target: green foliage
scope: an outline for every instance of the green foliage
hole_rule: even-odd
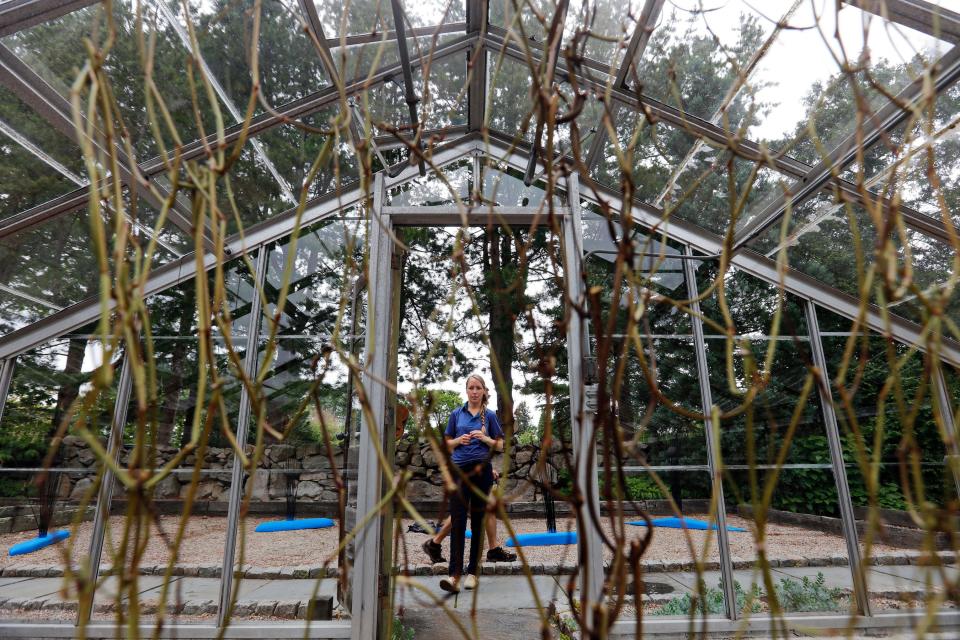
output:
[[[46,423],[28,422],[19,424],[9,419],[0,430],[0,467],[30,466],[39,462],[47,450],[48,443],[47,436],[50,426]]]
[[[816,579],[812,581],[807,575],[798,580],[790,578],[784,578],[775,587],[776,599],[783,610],[789,612],[813,612],[840,611],[844,609],[844,590],[839,588],[830,588],[826,586],[824,574],[818,572]]]
[[[517,443],[520,445],[529,445],[536,444],[542,439],[538,429],[532,428],[521,432],[517,436]]]
[[[840,588],[826,587],[824,575],[819,571],[815,580],[805,576],[799,580],[792,578],[783,578],[775,588],[775,595],[780,608],[785,612],[824,612],[843,611],[846,605],[846,592]],[[757,584],[753,585],[749,593],[745,592],[739,583],[735,581],[734,586],[737,610],[757,613],[761,611],[761,601],[767,599],[765,592]],[[701,615],[721,615],[725,613],[722,582],[715,588],[703,589],[704,597],[696,605],[697,612]],[[690,594],[684,594],[670,600],[651,614],[659,616],[688,616],[694,609],[694,597]]]
[[[392,625],[391,636],[391,640],[413,640],[415,636],[415,631],[412,627],[408,627],[403,624],[403,620],[399,616],[394,616]]]
[[[696,607],[701,615],[721,615],[725,613],[722,583],[718,583],[717,588],[703,588],[703,598],[697,602]],[[688,616],[694,609],[694,597],[690,594],[684,594],[670,600],[651,614],[659,616]],[[751,612],[756,613],[760,611],[760,599],[762,595],[762,591],[757,585],[753,585],[750,593],[745,592],[739,582],[734,581],[734,588],[736,596],[737,611],[743,611],[749,606]]]
[[[626,494],[625,498],[620,495],[620,490],[619,483],[614,481],[611,492],[612,499],[623,499],[631,501],[652,500],[659,500],[664,499],[664,496],[653,479],[645,475],[643,476],[629,476],[625,478],[625,482]],[[599,483],[600,495],[604,497],[605,479],[601,477]]]

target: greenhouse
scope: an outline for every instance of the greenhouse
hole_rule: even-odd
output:
[[[0,21],[0,638],[629,638],[653,636],[952,634],[960,629],[960,2],[955,0],[365,0],[2,0]]]

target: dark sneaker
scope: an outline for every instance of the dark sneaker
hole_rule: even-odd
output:
[[[442,556],[442,546],[431,539],[427,539],[422,546],[423,551],[427,554],[432,564],[445,563],[448,561]]]
[[[487,562],[512,562],[516,560],[518,556],[514,553],[506,551],[503,547],[497,547],[487,551],[486,558]]]

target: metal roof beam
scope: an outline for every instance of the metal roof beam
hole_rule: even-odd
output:
[[[537,163],[541,148],[541,140],[546,124],[545,120],[547,112],[544,104],[538,98],[545,95],[544,87],[549,87],[551,93],[556,90],[555,77],[560,55],[560,48],[563,41],[565,25],[569,7],[569,0],[558,0],[548,36],[544,44],[545,63],[538,66],[543,68],[542,84],[540,76],[534,75],[534,88],[538,89],[534,94],[534,103],[533,107],[536,111],[537,118],[533,150],[529,157],[523,180],[528,187],[532,184]]]
[[[858,8],[862,10],[882,17],[887,20],[927,34],[960,45],[960,13],[919,0],[842,0],[847,4]]]
[[[397,37],[398,50],[404,84],[404,99],[407,105],[410,124],[413,134],[412,144],[416,147],[417,164],[421,176],[426,176],[426,170],[422,152],[421,136],[419,116],[417,111],[420,98],[416,93],[410,65],[410,59],[406,41],[404,20],[405,16],[399,0],[391,0],[392,13]],[[414,154],[412,147],[409,153]]]
[[[53,20],[67,14],[94,4],[97,4],[99,0],[9,0],[0,7],[0,36],[6,36],[39,24]]]
[[[890,101],[870,116],[865,126],[851,134],[841,142],[819,163],[792,185],[790,192],[790,198],[795,206],[822,188],[843,168],[906,119],[928,95],[929,90],[939,93],[960,78],[960,45],[954,47],[937,62],[930,77],[925,74],[918,78],[896,96],[895,100]],[[787,203],[779,199],[773,201],[735,234],[732,249],[736,252],[777,221],[787,211]]]
[[[397,32],[392,29],[385,32],[380,32],[352,35],[348,35],[342,38],[327,38],[325,42],[327,48],[333,50],[343,46],[350,47],[365,44],[379,44],[385,41],[389,42],[397,39]],[[468,31],[468,23],[462,22],[451,22],[431,26],[413,27],[407,33],[407,37],[430,37],[438,35]]]
[[[468,64],[469,79],[468,84],[468,130],[473,131],[481,131],[485,124],[485,117],[487,81],[487,57],[486,50],[481,45],[480,35],[485,32],[488,26],[488,0],[467,0],[467,33],[477,37],[478,46],[469,53]]]

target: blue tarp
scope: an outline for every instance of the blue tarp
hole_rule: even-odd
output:
[[[717,524],[711,524],[705,521],[693,518],[664,517],[652,519],[653,526],[678,529],[685,528],[689,530],[718,530]],[[646,526],[646,520],[629,521],[627,524],[638,526]],[[733,526],[727,526],[727,531],[743,532],[747,529]]]
[[[71,532],[65,530],[61,530],[49,533],[45,536],[36,538],[18,543],[12,546],[9,550],[9,556],[22,555],[36,551],[56,543],[69,537]]]
[[[334,526],[334,521],[329,518],[307,518],[300,519],[265,522],[258,525],[255,529],[256,532],[271,532],[326,528]]]

